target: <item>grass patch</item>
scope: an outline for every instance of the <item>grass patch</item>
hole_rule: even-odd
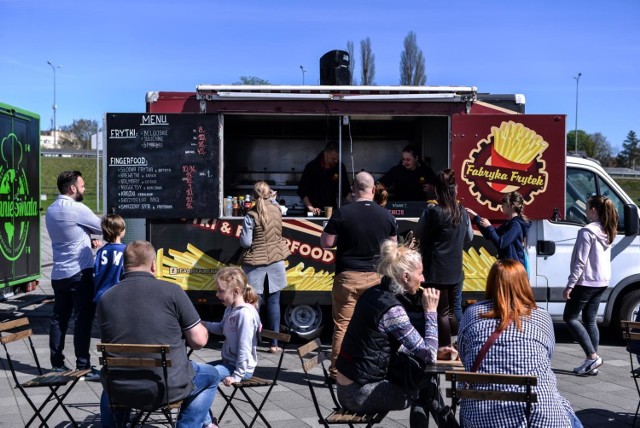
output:
[[[614,179],[619,184],[632,200],[636,205],[640,200],[640,179]]]
[[[41,202],[42,213],[46,212],[47,208],[53,203],[59,194],[57,187],[57,178],[60,173],[67,170],[77,170],[81,171],[85,184],[85,193],[83,203],[96,212],[96,158],[83,158],[41,157],[41,193],[46,195],[47,199]],[[103,208],[102,199],[99,207],[102,213]],[[100,188],[100,198],[102,191]]]

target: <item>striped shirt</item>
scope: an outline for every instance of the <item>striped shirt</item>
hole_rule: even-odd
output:
[[[478,370],[479,373],[499,373],[519,375],[536,375],[538,384],[532,389],[538,395],[538,403],[532,405],[531,426],[548,428],[571,426],[568,414],[573,412],[568,401],[558,393],[556,377],[551,368],[551,360],[555,346],[555,339],[552,321],[547,311],[537,307],[530,316],[522,319],[522,331],[518,331],[514,322],[500,335],[494,345],[490,347]],[[460,421],[462,426],[471,427],[513,428],[526,426],[525,413],[525,403],[469,400],[462,400],[460,407]],[[499,323],[498,319],[481,318],[480,315],[492,309],[493,305],[492,301],[482,301],[467,308],[460,325],[458,340],[460,356],[466,371],[470,370],[477,355],[487,339],[495,330]],[[500,385],[499,388],[487,387],[488,389],[505,390],[519,390],[517,386]]]
[[[410,320],[403,306],[399,305],[393,307],[386,312],[381,319],[378,325],[378,331],[391,335],[402,345],[399,351],[408,353],[421,359],[428,363],[432,363],[436,361],[438,345],[437,312],[425,312],[425,336],[423,339],[416,329],[411,325]]]

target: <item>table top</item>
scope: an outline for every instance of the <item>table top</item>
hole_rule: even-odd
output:
[[[452,371],[454,370],[459,371],[463,371],[464,367],[460,360],[437,360],[435,364],[427,364],[424,369],[425,373],[444,373],[448,371]]]

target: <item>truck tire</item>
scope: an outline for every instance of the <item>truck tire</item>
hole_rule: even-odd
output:
[[[318,305],[288,305],[285,310],[284,319],[285,324],[290,331],[295,333],[302,338],[308,340],[313,340],[321,335],[323,327],[323,313],[321,307]]]
[[[628,320],[635,321],[637,315],[640,310],[640,289],[632,291],[625,295],[624,295],[622,303],[620,307],[618,322],[611,327],[618,331],[618,335],[620,335],[620,326],[619,321]]]

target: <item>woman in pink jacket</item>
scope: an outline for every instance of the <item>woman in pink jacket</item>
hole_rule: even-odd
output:
[[[584,350],[586,357],[582,364],[573,370],[577,375],[597,374],[597,369],[603,362],[602,358],[598,356],[597,349],[599,342],[599,332],[596,320],[597,311],[602,295],[607,288],[611,277],[611,247],[617,233],[618,214],[612,201],[602,195],[594,195],[588,199],[586,207],[586,214],[590,223],[579,231],[573,251],[568,282],[564,291],[563,296],[567,302],[564,310],[563,319],[574,338]],[[582,324],[577,318],[582,311]]]

